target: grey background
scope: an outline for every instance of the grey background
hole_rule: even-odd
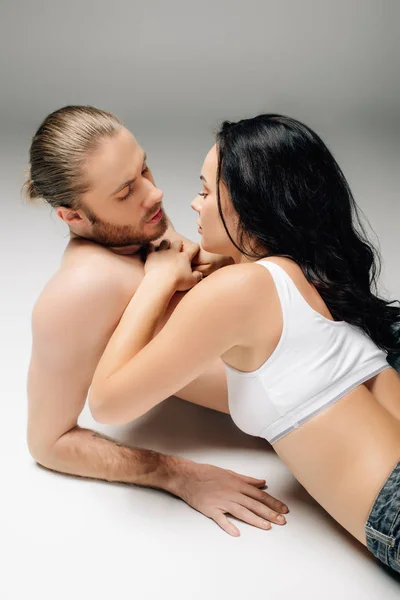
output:
[[[158,185],[164,189],[166,206],[177,228],[196,237],[195,219],[188,204],[198,188],[197,179],[205,153],[213,142],[213,131],[223,119],[251,116],[267,110],[295,116],[316,129],[333,151],[348,178],[356,198],[380,239],[385,265],[382,283],[390,295],[400,297],[400,282],[397,275],[396,256],[399,215],[398,193],[400,66],[400,3],[396,0],[304,0],[188,2],[128,2],[26,1],[2,2],[0,34],[1,139],[1,220],[10,224],[1,243],[13,244],[15,228],[23,232],[18,241],[25,246],[35,224],[35,245],[48,254],[62,232],[39,211],[20,211],[16,192],[22,183],[30,138],[44,117],[53,110],[68,103],[92,104],[116,113],[135,134],[148,152]],[[43,258],[34,254],[30,266]]]
[[[198,177],[204,156],[213,142],[213,132],[223,118],[236,119],[271,110],[304,120],[322,136],[343,168],[358,202],[379,238],[384,264],[380,287],[388,296],[400,298],[400,278],[398,269],[400,88],[400,3],[396,0],[268,0],[183,2],[83,1],[3,0],[0,7],[0,176],[1,345],[1,382],[3,479],[8,491],[0,518],[8,549],[2,598],[6,600],[27,596],[45,598],[136,593],[137,597],[220,598],[265,593],[274,598],[302,597],[319,598],[322,584],[325,598],[395,598],[399,587],[315,507],[305,493],[292,493],[290,474],[270,454],[265,462],[265,446],[239,433],[223,416],[168,401],[153,418],[133,430],[133,442],[272,479],[273,493],[292,503],[292,527],[283,539],[274,532],[267,545],[260,532],[244,527],[241,542],[228,540],[205,519],[157,492],[90,483],[57,476],[34,467],[25,447],[25,378],[30,349],[30,312],[37,295],[57,267],[67,241],[65,228],[46,207],[27,205],[20,197],[31,137],[46,114],[66,104],[90,104],[115,112],[135,134],[147,152],[158,184],[164,191],[165,205],[178,231],[197,239],[196,218],[188,204],[198,190]],[[91,426],[90,415],[84,414],[82,423]],[[125,440],[126,432],[112,432]]]

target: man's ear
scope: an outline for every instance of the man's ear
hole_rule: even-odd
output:
[[[57,207],[56,212],[57,216],[61,219],[68,225],[74,225],[81,224],[83,220],[79,212],[70,208],[64,207]]]

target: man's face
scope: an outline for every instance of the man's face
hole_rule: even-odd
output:
[[[133,136],[126,128],[122,128],[114,137],[105,137],[98,148],[92,152],[84,164],[84,175],[90,186],[90,191],[83,195],[79,208],[87,219],[87,233],[86,237],[103,245],[118,248],[134,245],[144,245],[162,236],[167,228],[167,219],[162,208],[163,193],[155,185],[151,172],[146,163],[146,155]]]

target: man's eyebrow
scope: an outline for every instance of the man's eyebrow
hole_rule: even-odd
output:
[[[118,187],[111,195],[112,196],[116,194],[126,187],[128,185],[134,183],[135,179],[135,178],[128,180]],[[142,165],[144,165],[146,163],[147,159],[147,153],[145,152],[143,156],[143,158]]]

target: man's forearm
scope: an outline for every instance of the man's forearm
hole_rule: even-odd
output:
[[[111,482],[122,482],[163,489],[179,496],[180,485],[185,473],[193,463],[185,459],[163,455],[151,450],[131,448],[100,434],[88,429],[84,429],[77,426],[60,437],[44,455],[34,458],[43,466],[52,470],[72,475],[105,480]]]

